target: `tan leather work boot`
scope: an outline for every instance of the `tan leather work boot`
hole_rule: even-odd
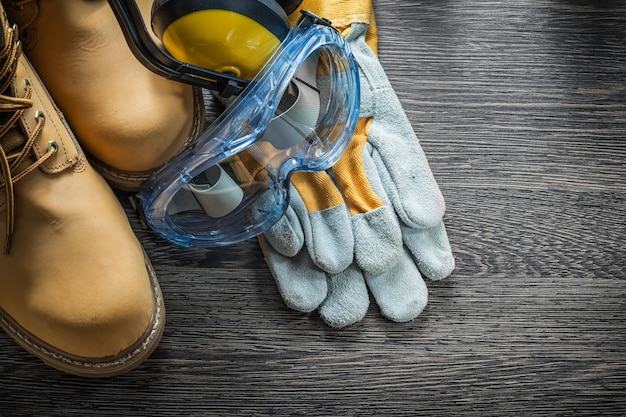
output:
[[[130,226],[119,201],[101,176],[90,166],[31,65],[23,55],[14,28],[10,28],[3,10],[0,17],[0,240],[4,245],[4,253],[0,252],[0,326],[24,348],[54,367],[77,375],[98,377],[115,375],[130,370],[146,359],[157,345],[163,330],[164,310],[161,292],[153,270]]]
[[[201,90],[158,76],[141,65],[130,50],[112,11],[106,0],[2,0],[10,21],[18,25],[25,53],[42,79],[54,100],[65,115],[81,146],[85,150],[94,166],[116,188],[132,191],[156,168],[173,157],[188,142],[196,138],[203,128],[204,114]],[[144,16],[149,16],[152,0],[137,0]]]

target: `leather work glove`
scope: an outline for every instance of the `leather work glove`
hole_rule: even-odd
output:
[[[454,268],[454,260],[443,222],[445,203],[409,121],[377,58],[377,35],[371,3],[358,0],[342,1],[304,1],[300,7],[332,21],[348,41],[359,66],[361,81],[361,100],[360,119],[351,143],[343,156],[329,172],[299,172],[293,175],[290,206],[284,217],[259,239],[267,263],[275,279],[282,298],[288,307],[303,312],[318,310],[322,318],[331,327],[340,328],[357,322],[363,318],[369,307],[369,289],[384,316],[395,322],[409,321],[418,316],[427,304],[428,291],[422,275],[434,280],[448,276]]]

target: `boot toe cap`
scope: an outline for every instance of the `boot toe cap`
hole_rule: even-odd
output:
[[[154,296],[150,298],[145,291],[136,286],[114,286],[108,279],[108,288],[95,288],[91,290],[68,290],[53,299],[47,290],[40,298],[36,295],[29,301],[27,310],[30,314],[30,321],[37,330],[33,332],[43,341],[63,355],[82,359],[86,361],[105,361],[126,354],[132,354],[131,350],[138,348],[153,329],[160,301]],[[119,280],[122,284],[129,281]]]

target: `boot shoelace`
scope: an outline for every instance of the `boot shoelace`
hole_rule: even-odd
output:
[[[32,148],[45,123],[45,118],[42,112],[36,112],[37,125],[26,139],[25,143],[14,149],[5,149],[0,142],[0,190],[4,189],[6,200],[6,235],[4,249],[5,256],[9,253],[15,220],[15,203],[14,184],[36,169],[58,151],[58,145],[53,141],[49,142],[47,152],[30,164],[22,164],[28,157],[33,155]],[[24,80],[25,96],[22,98],[4,94],[10,94],[10,86],[15,77],[18,61],[21,54],[21,45],[16,35],[18,29],[14,26],[10,28],[3,27],[5,42],[0,54],[0,100],[0,113],[9,114],[8,121],[0,126],[0,138],[4,137],[10,129],[16,127],[25,110],[32,107],[33,103],[31,99],[33,88],[28,80]]]

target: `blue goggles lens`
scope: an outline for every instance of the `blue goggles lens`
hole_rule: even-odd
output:
[[[183,246],[211,247],[233,244],[265,232],[283,216],[287,208],[290,176],[297,171],[319,171],[328,169],[340,158],[353,134],[358,117],[359,101],[359,82],[357,65],[343,37],[334,28],[312,15],[306,14],[291,30],[279,49],[254,79],[217,120],[197,139],[144,183],[137,197],[142,207],[147,224],[166,239]]]

